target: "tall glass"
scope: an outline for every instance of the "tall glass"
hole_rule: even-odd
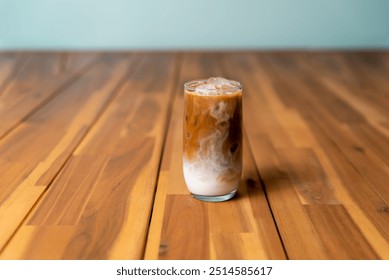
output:
[[[196,199],[213,202],[228,200],[234,196],[239,186],[242,169],[242,88],[241,83],[221,78],[211,78],[207,80],[198,80],[185,83],[184,88],[184,118],[183,141],[183,170],[185,181],[189,191]]]

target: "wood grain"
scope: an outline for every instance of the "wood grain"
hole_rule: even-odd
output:
[[[111,102],[108,108],[74,152],[58,176],[3,253],[2,258],[16,258],[39,259],[50,255],[51,250],[57,254],[57,258],[70,259],[138,259],[142,258],[154,194],[157,175],[171,95],[175,86],[174,77],[178,66],[174,56],[169,54],[146,55],[132,76],[126,80],[115,99]],[[19,239],[29,239],[23,250],[18,250]],[[42,244],[42,250],[31,249]],[[67,228],[62,235],[58,229]],[[47,237],[42,240],[41,235]]]
[[[0,139],[41,105],[47,102],[63,89],[79,75],[93,60],[96,56],[93,54],[87,54],[81,57],[77,57],[77,55],[52,53],[38,53],[25,58],[25,61],[19,71],[15,71],[11,81],[7,85],[0,96]],[[62,63],[67,60],[71,60],[68,66]],[[5,65],[1,68],[11,68],[12,66]],[[3,74],[0,68],[0,77]],[[6,72],[3,77],[7,77]]]
[[[0,98],[4,92],[11,81],[23,64],[24,63],[25,63],[27,59],[27,55],[23,55],[19,53],[0,53]],[[5,104],[1,103],[0,108],[4,106],[4,105]]]
[[[0,259],[304,259],[389,259],[389,52],[335,51],[265,51],[267,52],[102,53],[64,52],[0,53]],[[243,82],[244,140],[243,175],[238,193],[234,199],[220,203],[207,203],[196,200],[188,194],[182,173],[183,82],[206,77],[222,76]]]
[[[341,55],[331,55],[328,62],[322,54],[309,54],[309,59],[305,53],[269,53],[267,54],[249,54],[225,58],[226,66],[230,74],[239,77],[245,85],[246,93],[252,101],[246,105],[246,127],[258,169],[265,186],[273,213],[289,258],[294,259],[365,259],[388,258],[388,216],[378,209],[385,209],[389,197],[387,191],[388,171],[384,156],[388,143],[383,134],[387,118],[381,106],[369,105],[372,101],[364,106],[364,100],[359,100],[357,88],[360,80]],[[363,94],[375,95],[375,88],[366,82]],[[371,133],[368,142],[361,132],[355,133],[357,127],[363,127]],[[371,139],[374,139],[375,147],[370,150]],[[380,97],[376,101],[388,102]]]
[[[264,194],[261,186],[248,143],[246,138],[244,148],[244,170],[240,187],[235,199],[221,203],[209,203],[198,201],[191,197],[185,185],[182,172],[182,157],[183,83],[188,80],[222,74],[217,55],[193,54],[185,56],[178,89],[176,96],[159,178],[155,204],[148,239],[145,258],[152,259],[284,259],[285,255]],[[208,67],[203,67],[203,61],[207,61]]]
[[[0,250],[2,250],[20,224],[60,170],[72,152],[77,146],[101,111],[114,93],[117,86],[125,76],[131,66],[131,61],[128,56],[106,55],[100,59],[98,63],[88,71],[74,83],[61,92],[40,110],[27,119],[0,142],[0,174],[6,174],[0,182],[0,224],[5,225],[0,228]]]

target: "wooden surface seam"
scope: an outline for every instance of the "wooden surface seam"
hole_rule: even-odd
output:
[[[389,79],[389,52],[249,51],[242,52],[162,52],[68,53],[64,52],[0,53],[0,259],[389,259]],[[202,202],[191,197],[186,187],[182,172],[183,85],[187,81],[220,75],[243,83],[244,157],[241,183],[236,198],[219,204]]]

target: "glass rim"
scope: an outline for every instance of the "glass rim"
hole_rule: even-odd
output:
[[[185,82],[184,85],[184,89],[189,91],[191,92],[195,92],[196,87],[195,85],[203,83],[207,81],[209,79],[196,79],[198,80],[193,80]],[[233,84],[233,87],[228,89],[227,91],[229,92],[232,91],[237,91],[242,89],[242,85],[239,81],[227,79]]]

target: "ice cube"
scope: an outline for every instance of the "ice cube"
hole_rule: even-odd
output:
[[[237,88],[237,82],[220,77],[212,77],[207,80],[204,80],[199,84],[195,87],[195,91],[199,94],[204,95],[218,95],[229,94],[235,92]]]
[[[205,95],[214,95],[218,93],[215,85],[206,83],[196,86],[195,91],[198,93]]]
[[[212,77],[207,80],[207,84],[209,84],[214,85],[216,89],[218,94],[229,94],[235,91],[237,86],[236,82],[232,81],[222,77]]]
[[[212,77],[207,80],[207,84],[209,84],[217,86],[221,86],[225,85],[230,84],[230,81],[227,79],[220,77]]]

